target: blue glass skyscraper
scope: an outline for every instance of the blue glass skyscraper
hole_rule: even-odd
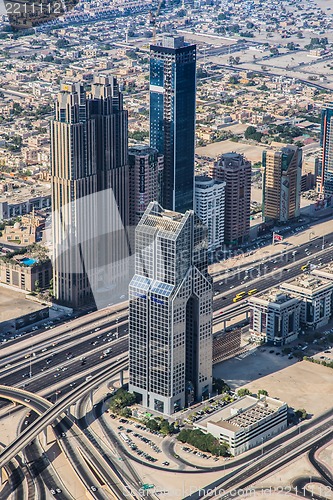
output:
[[[333,195],[333,103],[330,103],[322,110],[321,130],[321,135],[320,144],[322,148],[322,161],[319,167],[317,183],[317,190],[325,195]]]
[[[194,190],[195,121],[196,81],[196,46],[187,44],[182,36],[165,36],[161,46],[154,45],[150,46],[150,145],[164,155],[164,171],[162,193],[162,204],[164,208],[183,213],[193,208]]]

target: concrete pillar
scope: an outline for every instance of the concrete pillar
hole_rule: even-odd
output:
[[[8,474],[5,468],[3,466],[0,470],[0,488],[2,487],[4,483],[8,481]]]
[[[123,370],[121,370],[119,374],[120,380],[120,387],[122,387],[124,382],[123,381]]]
[[[48,444],[47,428],[43,429],[43,430],[41,434],[41,442],[43,447],[45,448]]]

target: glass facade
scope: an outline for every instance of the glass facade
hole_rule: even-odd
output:
[[[195,118],[196,74],[196,47],[192,45],[186,45],[182,40],[181,43],[175,43],[175,47],[167,46],[151,46],[150,55],[150,145],[163,154],[165,164],[163,182],[163,198],[162,203],[165,208],[183,213],[187,210],[193,209],[194,185]]]
[[[323,109],[322,114],[321,129],[321,133],[320,144],[322,148],[322,164],[320,169],[321,175],[320,191],[327,195],[333,195],[333,131],[332,127],[333,113],[333,102],[327,108]]]
[[[157,202],[151,202],[136,229],[136,255],[135,274],[129,286],[129,330],[130,390],[140,395],[143,406],[167,414],[171,414],[195,400],[199,400],[211,391],[212,375],[212,285],[207,270],[207,230],[191,210],[183,214],[163,210]],[[189,398],[188,386],[193,388]]]

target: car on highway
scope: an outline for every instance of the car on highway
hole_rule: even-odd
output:
[[[91,491],[96,492],[97,491],[97,487],[93,485],[91,486],[90,487]]]

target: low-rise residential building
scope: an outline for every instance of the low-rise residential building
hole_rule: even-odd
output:
[[[9,225],[5,226],[0,242],[5,242],[5,243],[22,245],[26,246],[31,245],[37,242],[42,240],[43,231],[45,227],[45,218],[37,216],[33,214],[29,214],[22,217],[21,222],[17,222],[12,226]]]
[[[26,214],[30,213],[34,209],[40,209],[47,208],[51,207],[51,195],[47,195],[41,196],[32,197],[28,199],[18,201],[14,200],[10,201],[4,198],[0,198],[0,221],[12,218]]]
[[[301,313],[301,322],[304,326],[316,328],[327,324],[332,315],[333,301],[333,281],[325,278],[313,275],[302,274],[280,285],[280,289],[294,297],[300,298],[302,302]]]
[[[52,277],[52,265],[50,259],[39,260],[30,254],[26,254],[24,255],[17,255],[12,258],[0,258],[0,282],[13,287],[30,292],[46,289],[50,288],[50,281]]]
[[[297,338],[300,331],[301,299],[293,296],[277,288],[273,288],[258,295],[250,297],[249,303],[251,312],[250,321],[250,329],[251,341],[259,343],[265,342],[275,345],[283,345],[293,341]]]
[[[282,432],[287,428],[287,412],[288,408],[286,403],[276,399],[264,396],[259,399],[252,396],[244,396],[215,414],[205,418],[195,424],[195,427],[207,433],[211,434],[221,442],[226,442],[231,453],[236,456],[256,446],[262,445],[265,441]]]

